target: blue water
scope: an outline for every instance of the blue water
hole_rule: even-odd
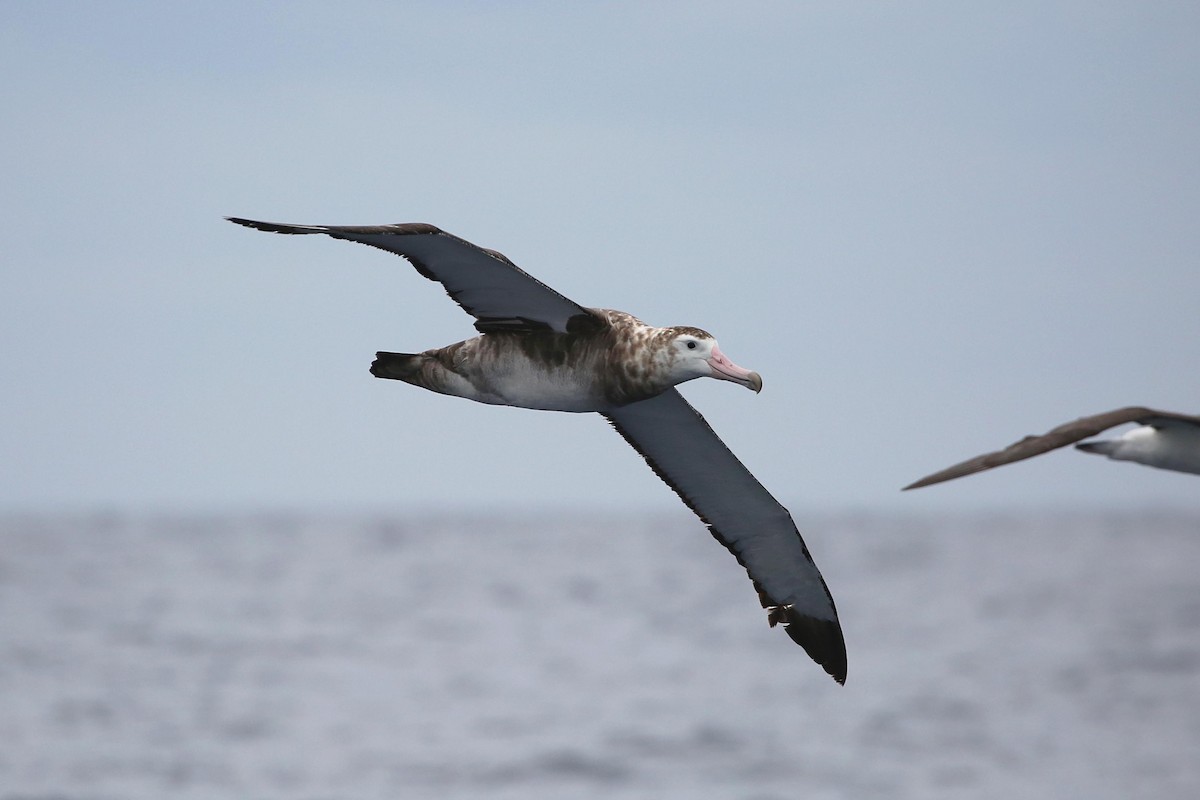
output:
[[[232,516],[12,516],[0,518],[0,800],[132,798],[746,798],[1200,798],[1200,515],[1028,515],[893,519],[867,516],[797,517],[840,607],[851,661],[847,685],[840,688],[778,630],[771,630],[741,569],[689,514],[665,516],[378,517]]]

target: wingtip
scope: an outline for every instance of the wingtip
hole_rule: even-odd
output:
[[[955,472],[955,468],[950,468],[939,472],[928,475],[903,487],[900,491],[908,491],[926,487],[937,484],[978,471],[979,470],[973,470],[966,472]]]
[[[845,644],[841,626],[836,619],[821,619],[796,613],[793,609],[788,609],[785,624],[785,629],[792,640],[797,644],[840,685],[845,685],[848,664]]]
[[[285,234],[319,233],[326,232],[322,229],[315,226],[302,226],[253,220],[230,216],[226,216],[226,220],[233,223],[261,231]]]
[[[259,230],[271,230],[280,226],[269,223],[232,216],[227,216],[223,218],[235,224]]]

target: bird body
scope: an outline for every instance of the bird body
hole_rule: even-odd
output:
[[[1173,423],[1163,420],[1157,425],[1142,425],[1129,430],[1116,439],[1075,444],[1076,449],[1089,453],[1104,455],[1113,460],[1131,462],[1162,469],[1200,475],[1200,422],[1193,424]]]
[[[726,360],[709,333],[686,327],[655,328],[627,313],[606,309],[586,309],[596,322],[581,333],[562,333],[544,328],[525,331],[499,330],[418,354],[378,353],[371,372],[378,377],[398,379],[429,390],[491,404],[570,412],[603,412],[654,396],[681,382],[709,375],[721,367],[720,377],[761,389],[760,377]]]

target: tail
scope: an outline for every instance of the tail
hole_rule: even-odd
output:
[[[421,354],[410,354],[386,352],[376,352],[376,358],[369,370],[374,377],[412,382],[412,379],[420,374],[421,366],[425,357]]]
[[[1117,440],[1100,440],[1102,441],[1086,442],[1074,445],[1076,449],[1084,452],[1109,456],[1112,457],[1117,445]]]

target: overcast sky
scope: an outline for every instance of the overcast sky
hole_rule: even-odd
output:
[[[0,195],[6,228],[0,276],[0,509],[228,509],[683,508],[600,417],[489,407],[370,377],[374,350],[416,351],[472,336],[471,319],[398,257],[340,241],[267,235],[225,223],[225,214],[296,223],[428,222],[505,255],[576,302],[631,311],[652,324],[692,324],[710,330],[733,360],[764,375],[761,396],[720,381],[691,382],[682,391],[793,515],[830,510],[930,511],[1065,506],[1200,508],[1200,479],[1064,451],[939,487],[901,494],[899,487],[931,471],[1081,415],[1135,403],[1200,414],[1200,7],[1192,3],[549,3],[54,3],[0,3]]]

